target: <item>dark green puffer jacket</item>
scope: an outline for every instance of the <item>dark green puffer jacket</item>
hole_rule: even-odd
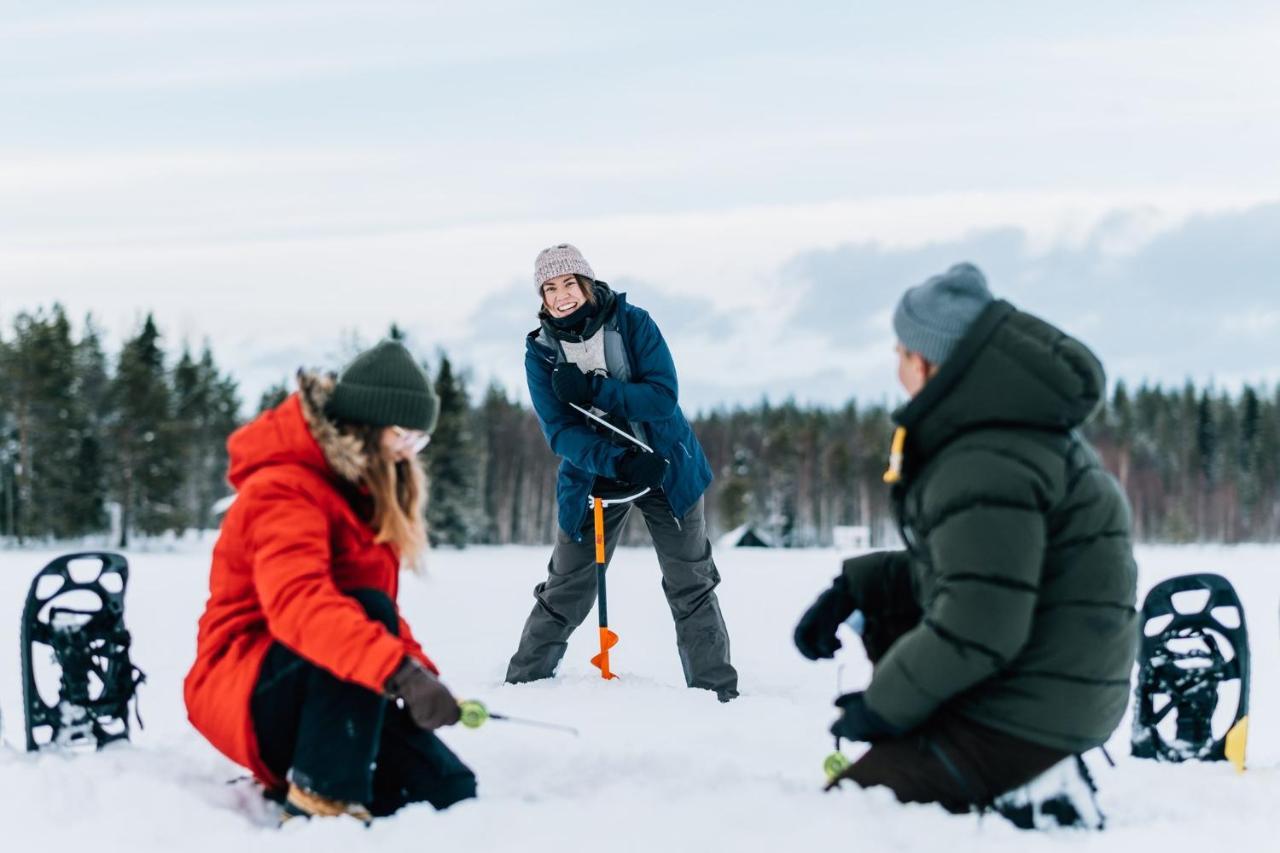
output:
[[[913,728],[943,708],[985,725],[1046,746],[1076,753],[1103,743],[1119,722],[1126,706],[1137,643],[1136,579],[1127,502],[1088,444],[1073,431],[1095,411],[1104,391],[1103,367],[1085,346],[1039,319],[1000,301],[990,304],[922,392],[893,416],[907,432],[902,477],[893,492],[907,551],[876,553],[846,562],[845,581],[856,601],[885,600],[885,590],[922,614],[920,622],[899,638],[878,662],[865,696],[869,707],[895,726]]]

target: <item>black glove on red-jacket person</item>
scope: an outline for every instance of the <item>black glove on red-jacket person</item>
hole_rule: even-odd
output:
[[[415,658],[408,656],[388,679],[385,686],[387,693],[403,701],[406,710],[417,726],[428,731],[454,724],[460,719],[460,709],[458,701],[438,678]]]

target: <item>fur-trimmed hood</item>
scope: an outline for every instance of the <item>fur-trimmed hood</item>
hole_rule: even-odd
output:
[[[297,376],[302,413],[312,436],[320,447],[331,469],[342,478],[357,484],[363,475],[368,462],[358,437],[341,433],[334,422],[325,414],[325,406],[333,392],[337,379],[334,373],[299,370]]]
[[[368,461],[358,438],[341,432],[325,413],[325,405],[332,393],[337,378],[331,373],[301,370],[297,374],[298,390],[283,402],[232,434],[228,441],[230,461],[228,479],[237,490],[249,476],[263,467],[286,464],[304,465],[356,484],[362,479]]]

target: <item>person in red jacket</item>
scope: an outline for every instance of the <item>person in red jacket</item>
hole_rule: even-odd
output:
[[[364,819],[391,814],[408,803],[426,801],[441,809],[475,795],[475,776],[432,732],[459,719],[459,703],[437,677],[439,671],[423,651],[396,605],[400,567],[417,563],[427,544],[422,508],[427,480],[418,457],[435,425],[438,403],[426,376],[403,345],[389,340],[358,356],[339,376],[299,372],[299,391],[229,437],[230,481],[237,492],[214,549],[207,608],[199,623],[197,658],[183,685],[190,722],[221,752],[250,770],[284,805],[286,816],[352,814]]]

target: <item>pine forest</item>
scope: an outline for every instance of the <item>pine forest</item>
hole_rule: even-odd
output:
[[[122,548],[134,538],[216,529],[218,503],[227,497],[225,439],[247,418],[282,400],[290,389],[283,383],[247,405],[234,378],[219,368],[211,347],[173,349],[150,316],[110,355],[92,318],[75,326],[57,306],[19,314],[0,337],[0,537],[11,543],[110,537]],[[1280,388],[1134,387],[1118,381],[1085,432],[1128,495],[1139,540],[1160,542],[1280,541]],[[830,545],[836,526],[861,525],[875,546],[895,542],[888,491],[882,481],[892,424],[887,406],[850,401],[839,409],[763,401],[753,406],[688,413],[716,474],[706,504],[713,535],[747,526],[767,542],[794,547]],[[548,449],[532,410],[503,387],[469,388],[468,371],[437,351],[425,363],[441,400],[441,418],[426,453],[431,481],[428,515],[433,545],[549,543],[554,535],[556,459]],[[644,541],[644,524],[631,522],[627,541]]]

